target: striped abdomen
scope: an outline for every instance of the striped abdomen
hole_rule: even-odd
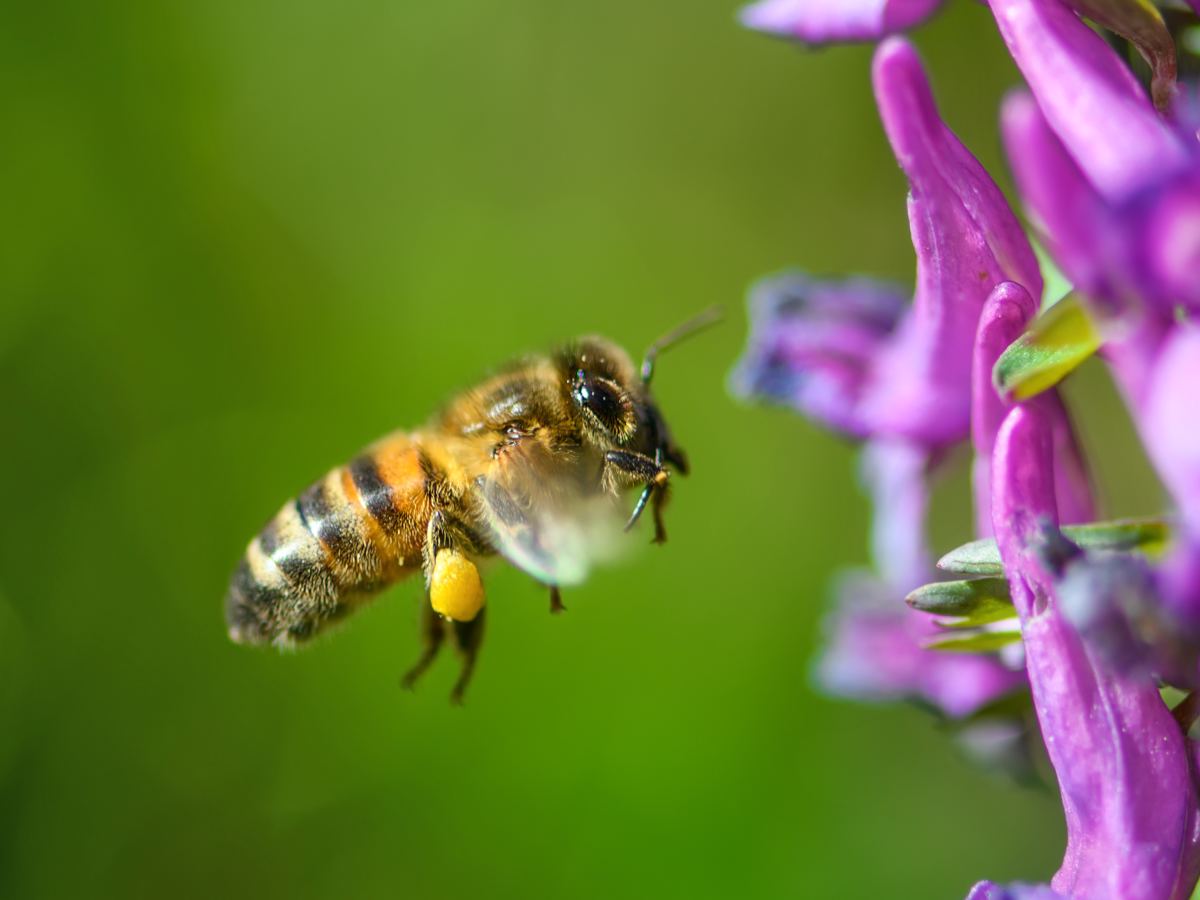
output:
[[[250,544],[232,579],[226,601],[227,620],[231,638],[239,643],[292,642],[308,639],[326,623],[340,617],[391,582],[420,569],[422,548],[431,511],[426,491],[426,463],[418,447],[408,437],[397,436],[378,445],[349,464],[335,469],[285,506]]]

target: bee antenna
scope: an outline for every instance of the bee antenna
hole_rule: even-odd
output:
[[[645,352],[641,368],[641,379],[647,386],[653,377],[655,364],[658,356],[661,352],[689,337],[696,334],[721,321],[724,314],[721,307],[713,306],[690,319],[655,341]]]

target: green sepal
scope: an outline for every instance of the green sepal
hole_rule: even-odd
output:
[[[1170,537],[1170,526],[1166,521],[1159,519],[1131,519],[1064,526],[1061,530],[1066,537],[1085,550],[1093,552],[1135,552],[1153,557],[1162,553]],[[938,569],[958,574],[989,576],[1003,576],[1003,568],[998,547],[994,539],[983,539],[964,544],[944,555],[937,563]]]
[[[996,652],[1004,647],[1021,641],[1021,632],[1012,630],[996,631],[980,629],[969,633],[955,631],[932,639],[925,644],[925,649],[949,652],[986,654]]]
[[[949,617],[938,621],[939,626],[952,629],[971,628],[1015,617],[1017,614],[1012,602],[1007,581],[1002,577],[989,577],[971,580],[938,582],[921,586],[908,595],[906,602],[915,609],[935,615]]]
[[[1036,395],[1054,386],[1098,350],[1101,344],[1101,337],[1077,294],[1073,292],[1047,308],[1032,322],[1027,330],[1002,353],[993,370],[993,383],[1002,397],[1009,400],[1022,400]]]

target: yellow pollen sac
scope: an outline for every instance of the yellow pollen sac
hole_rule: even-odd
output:
[[[485,601],[484,589],[477,567],[466,556],[450,548],[438,550],[435,560],[430,588],[430,602],[435,612],[449,619],[465,622],[473,620],[482,608]]]

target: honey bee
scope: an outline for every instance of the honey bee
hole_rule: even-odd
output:
[[[649,388],[657,356],[665,348],[717,320],[720,312],[712,309],[651,345],[639,370],[621,348],[604,338],[586,337],[549,354],[524,358],[456,398],[426,428],[387,436],[346,465],[334,469],[282,508],[249,545],[231,580],[225,604],[229,634],[235,643],[292,646],[306,641],[361,606],[390,584],[421,571],[427,592],[422,617],[423,652],[402,682],[410,688],[436,657],[448,635],[463,661],[451,698],[460,703],[474,668],[484,633],[484,590],[476,563],[497,553],[549,588],[551,612],[562,611],[560,587],[581,582],[591,566],[611,553],[613,530],[631,530],[649,504],[654,520],[654,542],[664,542],[663,512],[672,470],[687,475],[687,457],[675,443]],[[628,517],[620,510],[620,496],[635,487],[641,490]]]

